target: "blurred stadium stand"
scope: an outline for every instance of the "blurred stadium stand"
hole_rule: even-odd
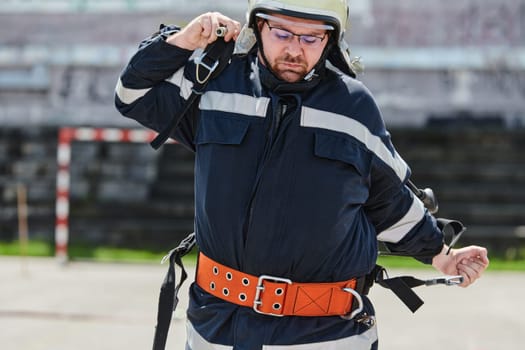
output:
[[[351,5],[351,27],[348,34],[353,56],[361,57],[366,69],[360,77],[375,95],[400,152],[411,166],[419,186],[433,186],[441,202],[442,214],[463,219],[473,236],[524,237],[525,222],[525,157],[523,147],[525,119],[525,0],[453,0],[431,1],[407,0],[352,0]],[[113,106],[113,90],[121,70],[142,38],[155,31],[160,23],[183,24],[202,11],[219,10],[243,22],[247,1],[227,0],[211,4],[203,0],[4,0],[0,4],[0,137],[0,239],[12,239],[16,234],[16,200],[13,190],[18,181],[29,185],[30,229],[33,234],[52,239],[54,227],[54,186],[57,127],[73,125],[131,127],[138,125],[118,115]],[[71,239],[83,239],[97,243],[136,244],[149,235],[162,244],[173,244],[192,229],[192,155],[178,146],[169,146],[156,153],[145,145],[88,144],[75,147],[73,157]]]

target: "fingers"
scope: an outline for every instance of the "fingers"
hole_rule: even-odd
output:
[[[240,23],[225,16],[218,12],[210,12],[201,15],[195,18],[185,27],[179,32],[174,34],[166,40],[169,43],[182,48],[190,50],[195,50],[199,48],[203,49],[209,44],[218,39],[217,28],[224,27],[227,29],[223,38],[225,41],[236,40],[240,32],[241,27]]]
[[[477,247],[479,252],[478,256],[476,257],[480,259],[480,261],[486,266],[484,267],[488,267],[489,263],[488,254],[487,249],[482,247]]]
[[[489,265],[488,253],[486,248],[477,246],[470,246],[458,249],[452,249],[449,255],[445,253],[449,248],[445,245],[442,252],[434,257],[431,264],[440,271],[446,274],[451,275],[459,274],[464,278],[464,282],[459,286],[466,287],[472,284],[479,278]]]
[[[224,40],[228,42],[228,41],[233,40],[231,39],[236,40],[240,32],[241,26],[240,22],[234,21],[230,21],[226,23],[224,23],[224,25],[227,29],[226,35],[224,36]]]
[[[226,32],[223,37],[225,41],[235,40],[238,36],[240,31],[240,23],[225,16],[217,12],[212,12],[200,16],[199,21],[200,26],[201,24],[201,36],[208,44],[213,42],[218,39],[217,32],[218,27],[226,27]]]
[[[469,286],[479,278],[489,265],[488,253],[486,248],[477,246],[470,246],[458,249],[452,249],[451,257],[452,255],[453,260],[443,263],[444,268],[441,270],[449,274],[452,269],[456,271],[453,273],[458,273],[463,276],[464,282],[459,286],[465,287]]]
[[[201,39],[206,39],[209,43],[210,41],[213,33],[212,32],[212,22],[211,18],[207,15],[202,15],[199,20],[198,22],[201,27],[201,31],[200,33]]]
[[[461,260],[457,265],[457,269],[460,274],[464,277],[464,281],[461,285],[462,287],[466,287],[470,285],[475,282],[479,278],[480,278],[482,274],[485,270],[488,265],[481,257],[470,258]]]

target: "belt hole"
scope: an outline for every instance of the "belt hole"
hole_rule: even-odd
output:
[[[277,303],[274,303],[272,307],[273,307],[274,310],[280,310],[281,308],[281,304]]]
[[[240,293],[239,296],[239,300],[243,302],[246,301],[247,297],[245,293]]]
[[[282,288],[278,288],[275,290],[275,294],[278,296],[282,295],[284,291]]]
[[[228,288],[223,288],[222,292],[224,296],[228,296],[229,295],[229,291]]]
[[[211,282],[210,284],[210,288],[211,290],[215,290],[216,286],[214,282]]]
[[[243,278],[242,280],[242,284],[245,286],[249,286],[250,282],[248,278]]]
[[[229,282],[230,281],[233,279],[233,276],[231,272],[227,272],[226,274],[226,278]]]
[[[214,266],[212,270],[214,275],[218,275],[219,273],[219,268],[216,266]]]

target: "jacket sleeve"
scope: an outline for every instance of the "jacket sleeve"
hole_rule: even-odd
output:
[[[420,199],[416,197],[406,185],[410,175],[409,167],[396,151],[391,141],[390,135],[386,129],[379,110],[370,94],[360,100],[360,109],[364,110],[365,114],[373,117],[368,119],[372,134],[377,138],[379,146],[374,150],[371,164],[369,197],[365,206],[367,216],[376,229],[378,240],[384,242],[391,251],[411,256],[427,264],[431,263],[433,257],[441,252],[443,245],[443,234],[438,227],[435,219],[425,208]]]
[[[115,91],[115,106],[121,114],[137,121],[141,124],[159,133],[181,109],[189,96],[193,85],[192,80],[186,72],[189,59],[193,52],[166,43],[161,35],[157,35],[140,48],[133,56],[119,77]],[[181,122],[172,135],[172,137],[193,150],[194,119],[191,110]]]

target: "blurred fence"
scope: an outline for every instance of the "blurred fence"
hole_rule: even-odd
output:
[[[69,179],[69,202],[66,209],[61,203],[61,217],[56,220],[57,185],[59,166],[57,160],[58,130],[54,128],[42,128],[21,130],[17,128],[3,128],[0,133],[0,240],[11,240],[17,238],[18,225],[17,214],[17,184],[24,184],[27,189],[28,223],[31,238],[53,242],[55,225],[62,224],[64,210],[68,212],[70,242],[74,244],[107,245],[134,248],[157,248],[168,247],[193,230],[193,177],[192,155],[180,146],[164,145],[161,151],[156,152],[146,143],[92,142],[72,142],[69,152],[72,156],[68,172],[60,178],[61,183]]]

